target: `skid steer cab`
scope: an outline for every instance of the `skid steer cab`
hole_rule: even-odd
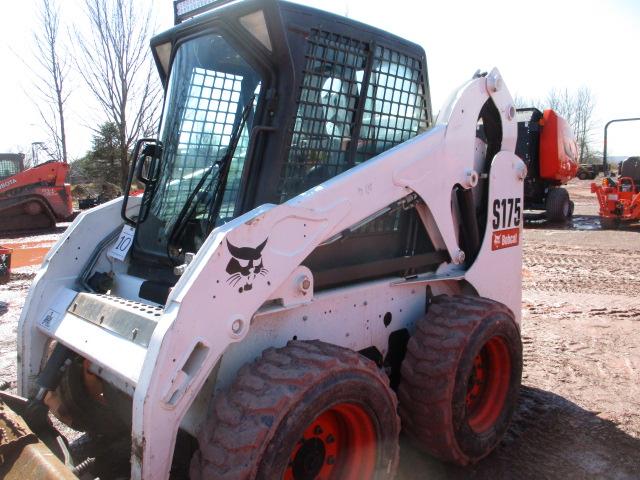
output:
[[[514,154],[517,132],[514,103],[498,70],[473,75],[451,95],[436,118],[432,115],[424,50],[415,44],[352,20],[287,2],[250,0],[233,2],[176,2],[176,27],[154,38],[151,46],[166,93],[158,138],[139,140],[130,176],[145,184],[144,195],[116,199],[79,215],[47,257],[32,286],[18,326],[18,388],[28,423],[37,434],[45,428],[48,410],[65,423],[89,434],[82,448],[56,442],[68,464],[100,478],[289,479],[393,479],[398,466],[400,425],[420,448],[444,460],[464,465],[479,461],[492,451],[506,431],[517,401],[522,367],[520,327],[523,184],[527,166]]]

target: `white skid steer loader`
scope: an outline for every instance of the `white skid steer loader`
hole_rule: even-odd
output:
[[[354,21],[301,6],[273,0],[196,2],[176,1],[176,26],[152,40],[152,49],[166,91],[159,139],[142,139],[136,144],[129,180],[145,184],[144,196],[120,198],[80,214],[48,255],[31,288],[18,326],[18,395],[1,397],[64,462],[46,465],[51,478],[91,477],[148,479],[392,479],[397,471],[401,428],[418,447],[446,461],[469,464],[491,453],[508,428],[520,387],[523,355],[520,337],[522,198],[526,166],[514,153],[517,131],[514,103],[498,70],[476,74],[451,95],[436,119],[432,118],[424,50],[412,43]],[[48,411],[87,436],[82,448],[62,442],[48,420]]]

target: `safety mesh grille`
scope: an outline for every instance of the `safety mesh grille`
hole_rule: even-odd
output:
[[[182,107],[180,129],[176,132],[178,142],[168,142],[168,145],[177,145],[176,160],[164,195],[157,196],[162,202],[161,217],[168,218],[177,215],[188,197],[200,180],[214,159],[219,158],[229,144],[240,98],[242,76],[195,67],[185,93],[187,97],[185,102],[179,102]],[[242,165],[238,165],[237,157],[243,159],[246,148],[246,139],[241,138],[230,167],[229,177],[221,212],[221,217],[233,214],[233,200],[237,196]]]
[[[361,81],[367,61],[368,47],[365,43],[339,35],[323,31],[313,30],[308,39],[305,67],[303,71],[303,79],[298,98],[298,107],[288,159],[283,168],[279,188],[281,199],[285,200],[306,189],[349,168],[348,153],[349,144],[353,131]]]
[[[364,107],[361,130],[355,157],[356,164],[367,160],[415,136],[428,127],[427,104],[423,89],[424,83],[421,60],[397,52],[385,47],[377,46]],[[364,234],[381,233],[398,230],[407,213],[399,208],[362,226],[357,232]]]
[[[307,41],[306,61],[299,93],[297,114],[293,125],[291,146],[281,172],[278,189],[280,201],[284,201],[336,175],[413,137],[428,126],[427,101],[425,97],[422,60],[398,52],[384,46],[376,46],[372,56],[368,43],[320,30],[312,30]],[[375,227],[384,231],[389,225]]]
[[[375,50],[375,58],[365,103],[359,145],[356,158],[356,163],[366,160],[395,146],[413,137],[427,128],[427,106],[423,88],[422,67],[421,60],[397,52],[385,47],[377,46]]]
[[[14,175],[19,172],[19,167],[16,162],[8,160],[0,160],[0,179],[6,178]]]

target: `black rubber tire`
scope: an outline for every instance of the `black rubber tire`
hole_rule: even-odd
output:
[[[486,298],[463,296],[439,296],[432,299],[427,315],[417,322],[415,332],[408,343],[407,352],[401,368],[402,377],[398,392],[399,408],[403,431],[413,440],[420,449],[443,460],[463,465],[475,462],[489,454],[497,445],[507,430],[517,403],[522,376],[522,346],[519,330],[512,313],[506,306]],[[470,415],[466,403],[469,382],[476,358],[488,342],[497,337],[505,344],[510,356],[508,386],[502,382],[505,391],[503,399],[498,405],[495,419],[487,429],[477,433],[469,424]]]
[[[198,439],[199,449],[193,456],[190,475],[192,479],[265,479],[282,478],[293,450],[303,436],[305,429],[320,414],[332,406],[348,402],[363,408],[373,423],[377,439],[375,479],[393,479],[398,466],[400,421],[397,412],[397,401],[394,393],[389,387],[389,380],[372,361],[353,351],[318,341],[292,341],[282,348],[265,350],[259,359],[242,367],[230,388],[215,398],[212,417],[202,429]]]
[[[581,180],[585,180],[589,178],[589,174],[588,174],[585,172],[581,172],[576,176]]]
[[[571,203],[569,195],[566,189],[562,188],[553,188],[548,191],[545,204],[546,214],[547,220],[551,222],[562,222],[567,221],[570,217],[571,207]]]
[[[569,218],[572,218],[574,213],[575,207],[575,205],[573,201],[570,201],[570,207],[569,214]]]
[[[110,405],[109,398],[105,395],[102,402],[97,400],[88,392],[83,380],[84,360],[77,355],[66,368],[56,389],[56,394],[61,402],[61,412],[52,412],[64,423],[66,419],[71,419],[70,427],[79,431],[102,435],[106,437],[116,437],[128,432],[131,428],[123,422]]]

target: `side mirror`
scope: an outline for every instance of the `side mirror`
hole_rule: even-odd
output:
[[[126,223],[134,227],[140,222],[140,218],[135,219],[128,217],[126,212],[128,203],[129,195],[135,174],[137,180],[146,185],[156,178],[158,170],[156,160],[160,157],[161,149],[161,144],[156,138],[142,138],[136,142],[132,157],[129,174],[124,194],[124,198],[121,211],[121,216]]]
[[[161,146],[157,143],[146,143],[137,161],[137,165],[136,176],[137,180],[146,185],[153,180],[155,180],[158,172],[157,164],[156,160],[160,158],[162,151]]]

